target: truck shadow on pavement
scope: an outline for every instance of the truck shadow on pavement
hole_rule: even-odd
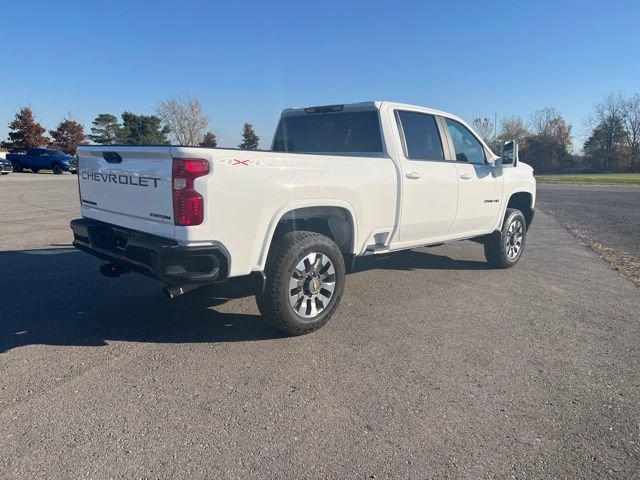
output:
[[[196,291],[173,300],[167,299],[161,292],[162,284],[145,277],[133,274],[116,279],[108,279],[98,274],[99,260],[69,248],[0,252],[0,354],[15,348],[32,345],[102,346],[111,341],[166,343],[233,342],[285,339],[286,335],[266,324],[257,313],[224,313],[211,308],[211,298]],[[373,269],[415,270],[420,269],[486,269],[484,262],[460,261],[419,251],[406,251],[371,260],[366,259],[357,263],[355,273]]]
[[[429,253],[422,250],[405,250],[386,254],[363,257],[357,261],[353,271],[350,273],[355,273],[375,269],[402,270],[412,271],[413,270],[487,270],[492,268],[485,261],[461,260],[456,260],[446,256]]]

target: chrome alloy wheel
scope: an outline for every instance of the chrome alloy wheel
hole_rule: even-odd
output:
[[[319,315],[329,304],[334,293],[336,276],[334,266],[328,256],[320,253],[309,253],[298,263],[293,271],[289,284],[289,301],[294,310],[299,316],[310,319]]]
[[[522,248],[523,238],[523,225],[520,220],[516,219],[510,225],[507,233],[506,252],[508,258],[512,260],[517,257]]]

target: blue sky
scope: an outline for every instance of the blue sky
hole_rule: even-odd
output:
[[[5,138],[8,124],[20,106],[30,104],[41,123],[51,129],[68,114],[88,128],[97,113],[152,113],[157,102],[176,94],[200,99],[223,146],[237,145],[243,122],[251,122],[267,148],[280,112],[284,107],[342,103],[381,99],[420,104],[453,112],[470,121],[477,116],[529,116],[535,109],[554,105],[573,126],[578,140],[591,107],[609,91],[640,92],[640,1],[606,2],[514,1],[497,2],[357,1],[278,2],[116,1],[4,1],[0,10],[0,137]]]

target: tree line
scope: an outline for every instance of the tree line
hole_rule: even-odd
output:
[[[536,172],[640,172],[640,93],[629,95],[616,93],[607,95],[595,105],[587,124],[589,133],[580,153],[574,153],[572,142],[572,125],[568,124],[559,112],[550,106],[534,112],[526,122],[519,116],[502,118],[499,131],[489,118],[477,118],[472,122],[475,129],[496,153],[500,153],[503,142],[513,139],[519,143],[521,160],[533,166]],[[101,113],[93,120],[90,134],[85,134],[82,124],[70,118],[63,119],[54,130],[48,130],[37,122],[30,107],[23,107],[10,123],[8,138],[1,146],[14,151],[23,151],[29,148],[49,145],[74,155],[78,146],[90,142],[101,145],[167,145],[171,143],[192,146],[217,147],[218,143],[215,133],[207,129],[209,122],[198,100],[173,97],[158,104],[154,115],[141,115],[126,111],[118,118],[110,113]],[[250,123],[245,123],[242,132],[242,142],[237,146],[242,149],[253,150],[258,148],[260,140]]]
[[[607,94],[595,107],[585,123],[589,133],[580,153],[573,153],[572,142],[572,126],[566,122],[560,113],[550,106],[534,112],[526,123],[519,115],[502,119],[499,131],[495,131],[494,124],[487,118],[475,118],[472,124],[478,133],[496,153],[500,153],[503,143],[512,139],[516,140],[520,147],[520,158],[533,167],[537,173],[612,172],[640,172],[640,92],[629,96],[622,93]]]
[[[58,149],[70,154],[75,154],[78,146],[92,143],[102,145],[168,145],[173,144],[215,148],[218,144],[217,138],[214,132],[207,129],[209,122],[198,100],[192,99],[185,100],[175,97],[159,103],[154,115],[141,115],[126,111],[121,114],[121,120],[111,113],[100,113],[92,122],[91,133],[86,134],[82,124],[70,118],[63,119],[54,130],[48,130],[37,121],[30,106],[22,107],[9,124],[9,131],[7,140],[1,142],[1,146],[11,151],[25,151],[30,148],[47,146]],[[260,140],[250,123],[245,123],[242,132],[242,141],[237,147],[242,149],[253,150],[258,149]]]

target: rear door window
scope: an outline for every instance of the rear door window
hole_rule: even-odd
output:
[[[435,117],[433,115],[407,111],[398,111],[398,115],[404,136],[406,154],[407,158],[415,160],[444,160],[442,144]]]
[[[321,113],[313,113],[283,117],[279,125],[274,141],[273,150],[281,152],[322,153],[382,153],[383,149],[378,110],[373,111],[364,111]]]

